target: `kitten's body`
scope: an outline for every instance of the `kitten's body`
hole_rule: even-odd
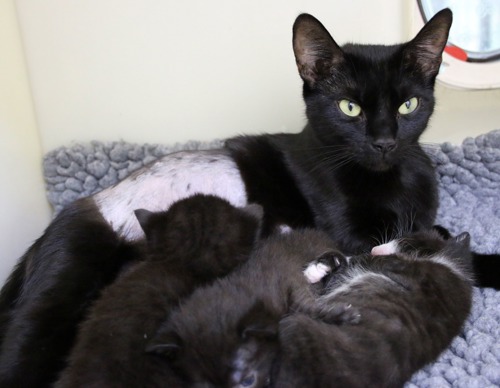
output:
[[[434,231],[414,233],[400,242],[403,251],[383,256],[360,255],[346,260],[323,233],[311,229],[269,238],[260,244],[246,264],[225,278],[195,292],[167,320],[149,347],[150,352],[166,353],[166,361],[194,387],[243,387],[240,381],[245,380],[251,388],[270,386],[284,388],[311,387],[400,387],[419,369],[436,358],[459,332],[470,310],[472,289],[472,270],[468,236],[447,240]]]
[[[332,274],[326,286],[326,294],[320,298],[319,316],[329,317],[330,311],[343,309],[361,317],[353,324],[334,325],[303,314],[291,314],[280,322],[280,359],[274,385],[278,388],[313,387],[323,388],[343,386],[354,387],[402,387],[411,375],[426,364],[436,359],[459,333],[470,311],[472,294],[472,261],[468,247],[470,238],[465,234],[455,239],[445,240],[435,231],[415,233],[399,242],[399,249],[390,255],[378,256],[363,255],[351,258],[348,264]]]
[[[67,325],[69,340],[81,315],[75,314],[72,307],[86,305],[90,296],[107,282],[95,283],[82,279],[68,285],[65,279],[67,271],[76,274],[91,255],[101,254],[102,269],[96,264],[87,277],[103,277],[102,271],[110,267],[109,280],[120,270],[120,257],[135,256],[117,249],[142,236],[132,212],[135,208],[166,210],[174,200],[190,195],[194,189],[219,195],[235,205],[256,202],[264,207],[264,235],[273,230],[276,224],[286,224],[292,227],[316,226],[325,229],[346,253],[359,253],[396,230],[416,230],[432,226],[437,207],[437,192],[433,166],[418,143],[418,138],[425,129],[434,106],[433,88],[451,21],[451,12],[443,11],[427,24],[412,42],[389,47],[348,45],[341,49],[319,22],[309,15],[300,15],[294,26],[294,49],[299,72],[304,81],[304,95],[309,123],[302,133],[243,137],[228,140],[224,149],[206,152],[187,152],[168,156],[117,185],[85,200],[76,201],[55,218],[44,234],[24,255],[0,294],[0,330],[4,338],[0,352],[0,386],[23,377],[27,369],[34,368],[33,379],[43,386],[46,380],[37,374],[51,369],[42,355],[39,359],[40,368],[35,368],[32,353],[38,354],[50,344],[54,353],[67,351],[67,339],[61,347],[52,347],[57,331],[52,329],[55,310]],[[500,263],[483,260],[474,266],[485,274],[496,273]],[[479,275],[480,285],[500,287],[498,277]],[[400,114],[399,110],[411,102],[415,97],[418,105],[411,113]],[[108,234],[109,238],[93,248],[96,234]],[[362,112],[355,117],[345,114],[345,100],[351,115],[359,106]],[[75,243],[71,231],[77,232],[80,243]],[[80,292],[69,292],[75,286]]]
[[[56,387],[134,387],[183,387],[182,381],[159,359],[145,354],[144,349],[170,311],[196,288],[228,273],[247,259],[258,235],[260,222],[259,209],[236,209],[224,200],[210,196],[196,195],[175,203],[167,212],[153,213],[142,211],[136,212],[148,240],[146,260],[129,269],[105,290],[90,310],[88,317],[80,328],[76,343],[69,357],[68,366],[62,373]]]
[[[166,355],[166,364],[172,366],[192,387],[244,387],[251,388],[264,387],[270,375],[270,370],[278,349],[276,345],[276,332],[279,319],[289,311],[300,310],[308,311],[313,305],[318,293],[302,272],[306,266],[326,254],[337,252],[333,243],[324,233],[312,230],[303,230],[270,237],[258,245],[247,262],[224,278],[216,280],[213,284],[196,290],[166,321],[148,347],[149,352]],[[243,381],[253,378],[253,384],[243,385]]]

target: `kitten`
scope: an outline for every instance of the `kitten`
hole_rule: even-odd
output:
[[[279,344],[281,351],[273,386],[278,388],[299,387],[402,387],[419,368],[436,359],[459,333],[470,311],[472,294],[472,261],[469,249],[470,236],[466,233],[447,240],[436,230],[415,233],[403,238],[373,249],[371,253],[382,256],[361,255],[353,257],[327,276],[324,295],[320,297],[316,318],[301,313],[288,315],[279,324]],[[330,315],[334,313],[336,325],[331,323]],[[338,324],[338,314],[343,314],[342,324]]]
[[[197,195],[175,203],[168,211],[156,213],[137,209],[136,216],[146,235],[147,243],[147,254],[144,261],[130,268],[105,290],[89,311],[88,317],[81,325],[77,339],[68,361],[68,366],[62,373],[56,387],[116,387],[165,386],[180,387],[184,384],[171,370],[156,359],[145,355],[143,349],[169,311],[197,287],[208,283],[217,277],[225,275],[247,259],[258,235],[262,209],[257,205],[250,205],[246,208],[236,209],[225,200],[212,196]]]
[[[225,387],[254,388],[267,386],[271,375],[271,368],[278,352],[277,339],[277,329],[280,318],[288,312],[296,310],[307,311],[318,295],[303,272],[308,264],[327,259],[331,270],[335,270],[337,252],[333,243],[323,232],[311,230],[303,230],[272,236],[258,244],[248,261],[226,277],[217,280],[211,285],[198,289],[169,316],[147,348],[148,352],[163,356],[166,364],[171,366],[191,387]]]

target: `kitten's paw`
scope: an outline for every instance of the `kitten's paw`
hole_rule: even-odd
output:
[[[329,252],[322,255],[315,260],[309,263],[303,272],[304,276],[307,278],[308,282],[312,284],[317,283],[333,272],[336,272],[343,264],[347,262],[345,257],[337,252]]]
[[[318,282],[322,279],[329,273],[331,272],[331,268],[325,264],[317,262],[314,262],[309,264],[303,272],[304,275],[308,281],[308,282],[313,284]]]
[[[355,325],[361,323],[361,313],[359,309],[351,305],[353,304],[341,303],[333,303],[333,304],[324,309],[320,314],[318,318],[327,323],[334,324],[348,324]]]

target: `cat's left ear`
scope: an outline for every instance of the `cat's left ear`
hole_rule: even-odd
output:
[[[428,79],[434,80],[438,73],[442,60],[442,54],[447,42],[449,32],[452,22],[452,13],[450,9],[446,8],[437,13],[431,20],[429,20],[419,32],[416,37],[405,45],[404,52],[405,63],[411,66],[416,66],[420,73]]]
[[[469,248],[470,244],[470,235],[468,232],[464,232],[458,235],[454,238],[456,242],[464,246],[465,247]]]
[[[279,319],[279,315],[274,313],[271,309],[267,307],[261,301],[257,301],[241,319],[238,324],[237,329],[241,338],[244,340],[254,339],[263,340],[272,340],[276,339],[278,335]]]
[[[333,67],[344,60],[344,56],[342,51],[324,26],[315,18],[311,15],[307,14],[301,14],[297,18],[293,26],[293,48],[299,73],[303,80],[311,87],[318,81],[331,75]]]

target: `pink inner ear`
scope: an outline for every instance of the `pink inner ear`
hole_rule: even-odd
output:
[[[374,247],[371,251],[371,255],[375,256],[380,255],[388,255],[396,253],[396,249],[397,245],[394,241],[390,241],[392,242],[387,243]]]

